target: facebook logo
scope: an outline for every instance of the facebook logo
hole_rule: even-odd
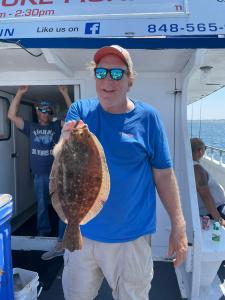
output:
[[[96,23],[86,23],[85,30],[85,34],[99,34],[100,32],[100,23],[98,22],[94,22]]]

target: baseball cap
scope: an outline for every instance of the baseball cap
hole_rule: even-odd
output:
[[[133,68],[133,64],[131,58],[131,57],[128,51],[122,47],[118,45],[110,45],[112,46],[107,46],[103,47],[98,50],[97,51],[94,56],[94,61],[97,65],[99,62],[104,56],[109,55],[115,55],[121,58],[123,62],[127,65],[129,71],[132,72]]]
[[[50,115],[54,114],[53,113],[53,109],[51,105],[48,101],[44,100],[42,101],[41,101],[36,105],[36,109],[37,109],[43,113],[48,113]]]
[[[44,100],[42,101],[41,101],[37,104],[38,108],[42,108],[40,109],[44,108],[48,108],[52,109],[52,107],[50,103],[48,101]]]

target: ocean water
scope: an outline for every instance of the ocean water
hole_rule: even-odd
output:
[[[193,121],[188,121],[188,129],[190,138],[193,137],[199,137],[203,140],[206,145],[225,150],[225,120],[200,120],[202,121],[196,120],[191,120]]]

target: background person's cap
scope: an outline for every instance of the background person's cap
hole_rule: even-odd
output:
[[[129,71],[132,71],[133,67],[133,64],[130,55],[128,51],[122,47],[118,45],[110,45],[112,46],[107,46],[103,47],[98,50],[97,51],[94,56],[94,61],[97,65],[103,57],[110,54],[115,55],[121,58],[123,62],[127,65]]]
[[[44,100],[42,101],[41,101],[37,104],[38,108],[42,108],[40,109],[44,108],[48,108],[52,109],[52,106],[48,101]]]

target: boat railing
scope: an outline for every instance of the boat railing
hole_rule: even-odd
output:
[[[204,156],[204,158],[210,160],[214,163],[220,166],[225,167],[225,150],[218,148],[212,146],[206,145],[206,150]]]

